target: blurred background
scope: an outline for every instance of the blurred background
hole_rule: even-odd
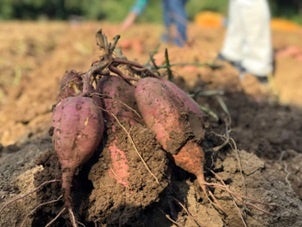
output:
[[[106,20],[110,22],[117,22],[122,20],[135,0],[125,0],[121,1],[115,0],[45,0],[1,0],[0,9],[0,19],[3,20],[20,19],[25,20],[48,19],[56,19],[61,20],[77,18],[79,19],[102,20]],[[273,17],[286,18],[294,21],[298,23],[302,23],[302,0],[270,0],[271,12]],[[199,11],[212,11],[224,14],[226,13],[228,1],[224,0],[190,0],[188,1],[187,10],[191,21]],[[151,1],[145,12],[139,19],[142,22],[161,22],[161,18],[160,1]]]

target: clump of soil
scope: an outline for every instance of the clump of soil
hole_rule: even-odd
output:
[[[93,165],[88,177],[93,183],[93,190],[89,198],[90,202],[88,210],[88,220],[99,224],[118,225],[123,225],[129,222],[133,217],[139,217],[140,212],[150,205],[159,200],[159,196],[169,183],[168,161],[166,153],[160,147],[154,137],[147,128],[138,124],[129,129],[130,139],[123,129],[115,131],[114,136],[117,140],[120,150],[125,153],[126,163],[128,166],[128,177],[127,182],[122,183],[118,183],[116,174],[112,165],[110,151],[107,146],[103,151],[100,158],[97,163]],[[108,140],[112,139],[109,136]]]

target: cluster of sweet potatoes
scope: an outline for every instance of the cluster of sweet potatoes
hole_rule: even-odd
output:
[[[77,226],[76,218],[72,210],[71,189],[73,176],[77,168],[87,161],[97,149],[101,149],[101,141],[110,133],[112,139],[117,128],[122,126],[126,130],[137,124],[142,124],[151,130],[158,142],[174,161],[176,165],[195,175],[204,191],[204,178],[203,171],[204,153],[200,145],[204,136],[203,121],[203,115],[197,103],[184,91],[172,82],[153,74],[145,77],[128,78],[116,67],[117,63],[128,64],[125,60],[118,58],[113,58],[113,48],[107,48],[107,55],[101,58],[98,69],[95,64],[88,72],[82,74],[72,71],[67,72],[62,79],[58,99],[53,111],[53,142],[62,170],[62,188],[64,193],[65,207],[69,214],[72,225]],[[127,187],[128,181],[127,160],[123,158],[124,152],[120,149],[117,138],[110,140],[108,146],[111,153],[111,159],[112,165],[115,170],[117,182]],[[135,70],[139,65],[128,62]]]

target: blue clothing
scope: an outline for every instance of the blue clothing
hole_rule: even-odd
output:
[[[186,34],[187,28],[187,14],[185,8],[185,7],[187,0],[164,0],[162,1],[163,7],[163,18],[166,28],[168,28],[171,26],[175,25],[176,27],[177,32],[176,37],[173,38],[173,42],[177,45],[179,46],[183,46],[187,40],[187,32]]]
[[[164,24],[167,30],[166,33],[168,34],[164,34],[163,40],[166,41],[170,41],[170,33],[169,31],[172,26],[175,26],[176,28],[177,33],[175,37],[173,37],[171,41],[175,43],[178,46],[184,46],[187,40],[187,15],[185,7],[187,0],[162,0],[162,8],[163,18]],[[132,8],[131,7],[131,12],[135,13],[135,14],[139,15],[143,12],[145,8],[148,3],[148,0],[136,0],[136,1]]]
[[[136,0],[136,1],[131,10],[131,12],[136,13],[134,14],[140,15],[144,10],[148,2],[148,0]]]

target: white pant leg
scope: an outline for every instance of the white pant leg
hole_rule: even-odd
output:
[[[272,72],[272,46],[271,39],[270,16],[269,6],[267,0],[229,0],[229,6],[227,30],[226,32],[221,54],[229,60],[241,62],[242,66],[250,73],[258,75],[266,75]]]
[[[270,15],[269,7],[267,0],[238,0],[241,8],[240,10],[244,16],[242,18],[243,28],[245,33],[244,38],[242,57],[241,63],[244,68],[250,73],[257,75],[266,75],[272,72],[273,68],[272,64],[273,58],[271,38]]]
[[[244,34],[242,31],[243,24],[242,23],[240,8],[240,4],[238,4],[238,0],[229,0],[228,12],[227,29],[226,31],[222,49],[220,53],[229,60],[239,62],[242,60],[242,54],[243,50],[242,48],[244,40]]]

